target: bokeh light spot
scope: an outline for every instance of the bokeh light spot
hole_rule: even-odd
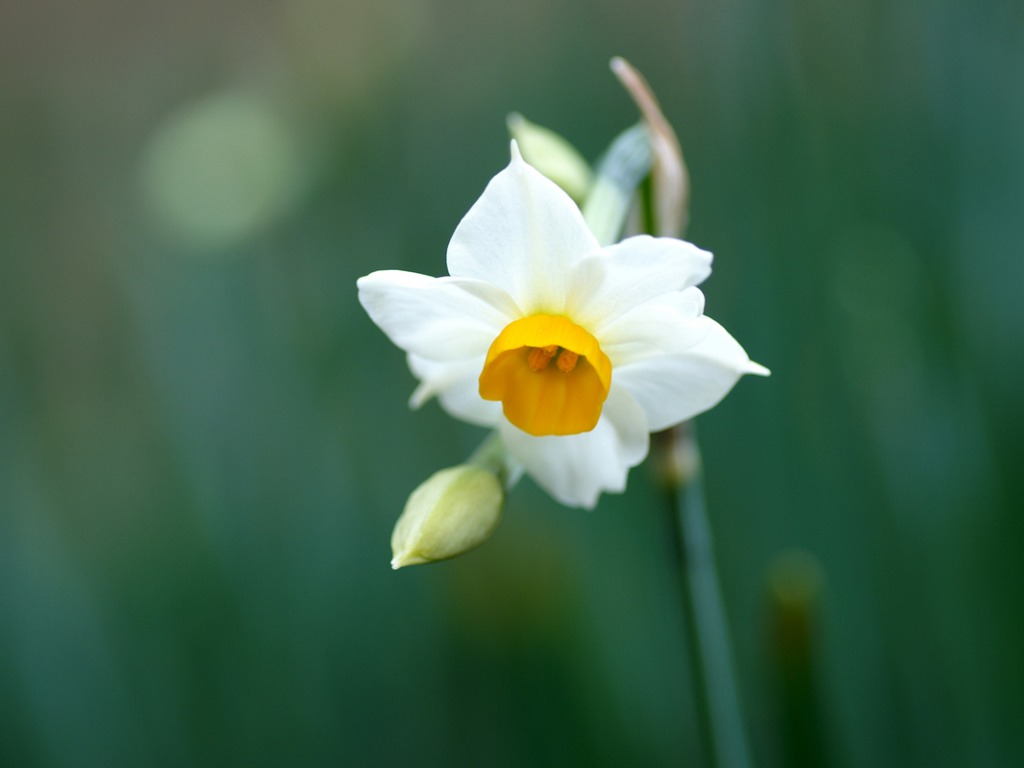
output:
[[[225,92],[185,107],[169,117],[151,138],[142,162],[143,185],[155,214],[172,234],[204,249],[216,250],[238,244],[279,220],[297,197],[300,174],[299,149],[288,127],[266,100],[240,93]]]

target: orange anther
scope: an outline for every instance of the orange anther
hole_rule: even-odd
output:
[[[572,351],[564,348],[557,359],[557,365],[560,370],[565,373],[570,373],[575,369],[579,357],[578,353]]]
[[[531,369],[536,372],[544,370],[548,365],[552,357],[554,357],[558,350],[558,345],[549,345],[544,347],[536,347],[530,348],[528,355],[528,364]]]

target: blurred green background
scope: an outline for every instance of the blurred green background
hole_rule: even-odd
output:
[[[1024,300],[1024,6],[1012,0],[673,1],[281,0],[274,2],[7,0],[0,11],[0,763],[6,766],[700,765],[667,525],[646,466],[632,471],[630,490],[587,513],[558,507],[526,480],[510,498],[504,523],[485,548],[445,565],[390,571],[389,532],[410,490],[436,468],[460,462],[483,436],[431,406],[413,414],[405,405],[414,383],[401,357],[356,304],[355,278],[379,267],[441,274],[453,226],[509,157],[504,118],[513,109],[566,135],[591,159],[637,115],[606,64],[622,54],[647,75],[683,142],[695,188],[689,238],[717,254],[706,306],[774,376],[744,380],[719,408],[699,418],[708,496],[751,745],[759,766],[1014,766],[1024,762],[1024,450]]]

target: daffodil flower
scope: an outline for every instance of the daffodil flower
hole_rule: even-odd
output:
[[[358,280],[360,301],[372,319],[407,356],[408,364],[420,383],[410,401],[416,408],[435,396],[451,416],[499,431],[514,470],[524,470],[557,500],[569,506],[594,507],[602,491],[624,491],[629,469],[645,459],[650,434],[693,417],[718,403],[744,373],[768,375],[724,328],[703,314],[704,296],[696,286],[710,275],[712,255],[685,241],[641,235],[602,248],[574,203],[560,188],[525,162],[513,141],[511,163],[493,179],[456,228],[446,253],[449,276],[437,278],[398,270],[377,271]]]

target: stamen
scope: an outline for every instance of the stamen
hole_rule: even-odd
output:
[[[580,354],[564,348],[557,358],[557,367],[564,373],[571,373],[575,368]]]
[[[530,348],[528,355],[528,364],[531,370],[538,372],[544,370],[548,365],[551,359],[555,356],[559,349],[557,345],[549,345],[544,347],[536,347]]]

